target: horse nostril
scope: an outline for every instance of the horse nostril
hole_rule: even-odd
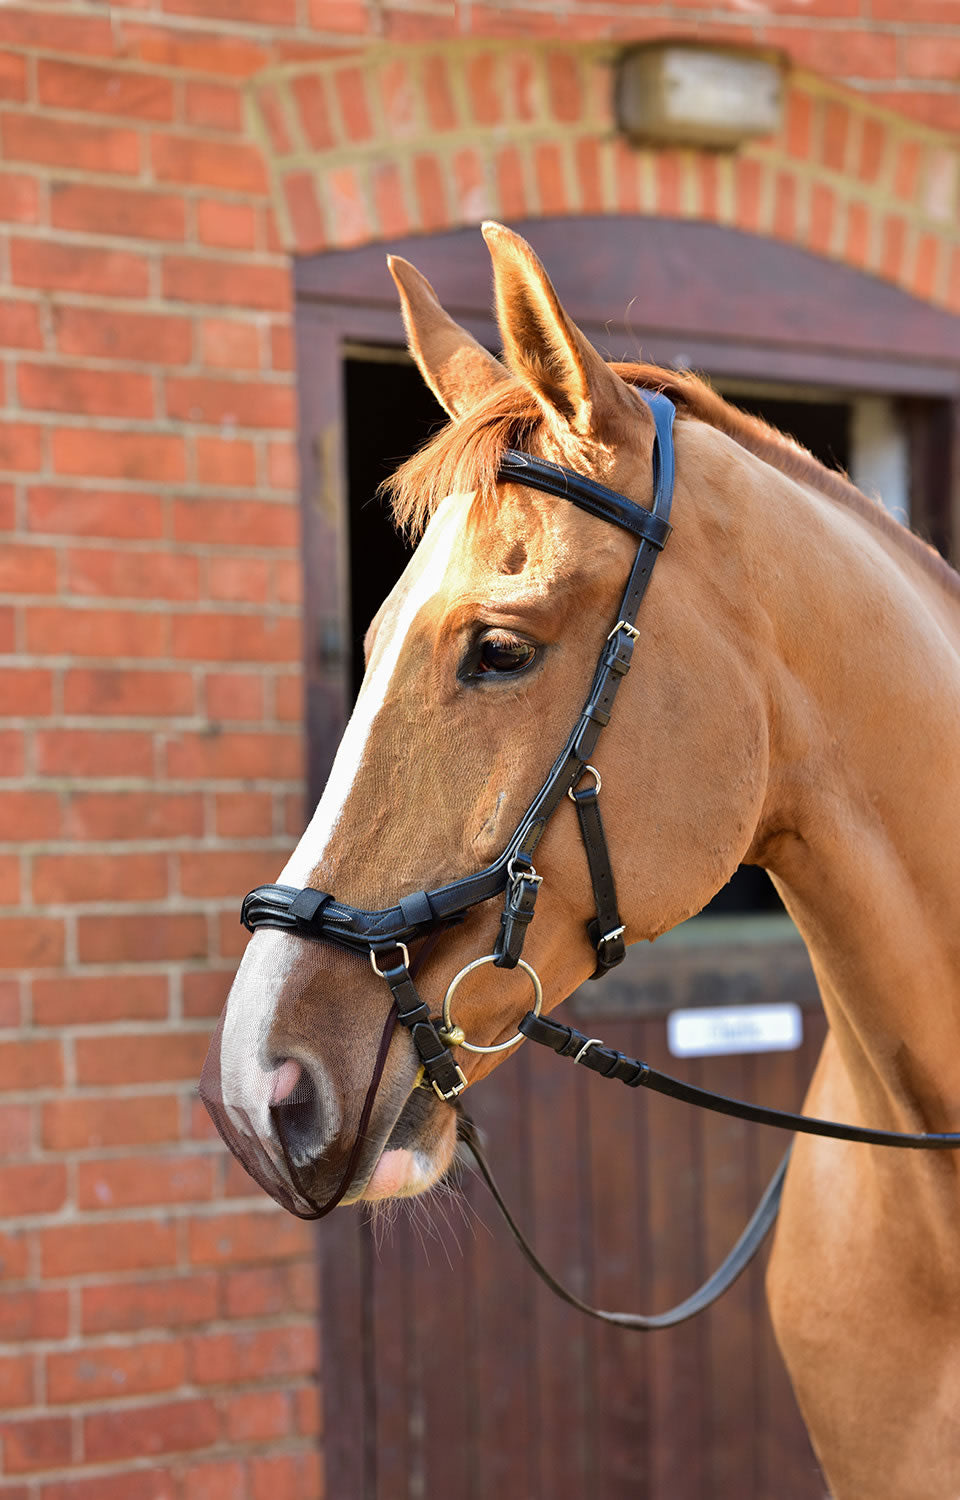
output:
[[[302,1064],[293,1059],[286,1059],[279,1066],[274,1079],[270,1102],[272,1106],[283,1103],[295,1090],[303,1074]]]
[[[286,1059],[279,1063],[274,1074],[270,1105],[272,1125],[290,1170],[311,1165],[322,1151],[325,1124],[316,1087],[309,1071],[294,1059]]]

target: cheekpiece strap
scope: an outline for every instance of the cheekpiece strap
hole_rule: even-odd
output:
[[[442,1101],[454,1100],[467,1086],[467,1080],[446,1044],[439,1034],[426,1004],[421,998],[405,963],[401,961],[393,966],[378,969],[392,991],[398,1021],[409,1031],[422,1066],[426,1081]]]

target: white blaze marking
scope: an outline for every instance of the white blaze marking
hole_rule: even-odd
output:
[[[280,876],[278,883],[303,887],[321,859],[342,812],[360,766],[371,729],[383,705],[410,628],[421,609],[439,591],[459,529],[453,495],[439,506],[416,553],[416,564],[423,564],[394,617],[388,639],[377,642],[377,649],[340,744],[320,802],[306,830]]]
[[[342,739],[323,794],[312,819],[277,882],[302,887],[321,860],[342,813],[364,755],[372,727],[386,699],[410,629],[420,611],[440,589],[470,496],[450,496],[438,507],[410,565],[412,580],[395,613],[379,630],[375,656]],[[264,1140],[272,1134],[268,1105],[276,1075],[263,1070],[263,1049],[273,1022],[277,1001],[298,956],[299,941],[280,931],[265,929],[255,933],[247,947],[229,994],[221,1047],[221,1078],[225,1102],[244,1107]],[[333,1092],[327,1084],[319,1058],[310,1059],[310,1073],[323,1098],[332,1105]],[[328,1117],[323,1135],[335,1134],[338,1122]]]

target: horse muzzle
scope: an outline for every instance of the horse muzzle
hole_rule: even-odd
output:
[[[404,1066],[383,1078],[394,1029],[394,1014],[389,1013],[372,1074],[358,1115],[355,1098],[341,1097],[320,1063],[308,1065],[293,1058],[281,1060],[272,1068],[247,1065],[237,1076],[223,1050],[224,1016],[214,1033],[200,1078],[199,1094],[222,1140],[247,1173],[282,1207],[305,1220],[323,1217],[341,1202],[413,1195],[431,1186],[442,1173],[444,1155],[434,1117],[441,1113],[431,1095],[411,1088],[414,1081],[405,1048],[400,1049]]]

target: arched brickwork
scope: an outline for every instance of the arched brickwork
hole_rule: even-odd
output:
[[[613,53],[607,45],[471,44],[368,51],[365,55],[285,66],[259,76],[252,85],[253,116],[267,154],[284,248],[300,255],[419,232],[431,233],[493,217],[511,220],[568,213],[658,213],[717,222],[782,239],[880,276],[921,298],[960,312],[960,153],[955,140],[804,72],[790,72],[782,132],[733,154],[632,148],[616,132],[613,110]]]

